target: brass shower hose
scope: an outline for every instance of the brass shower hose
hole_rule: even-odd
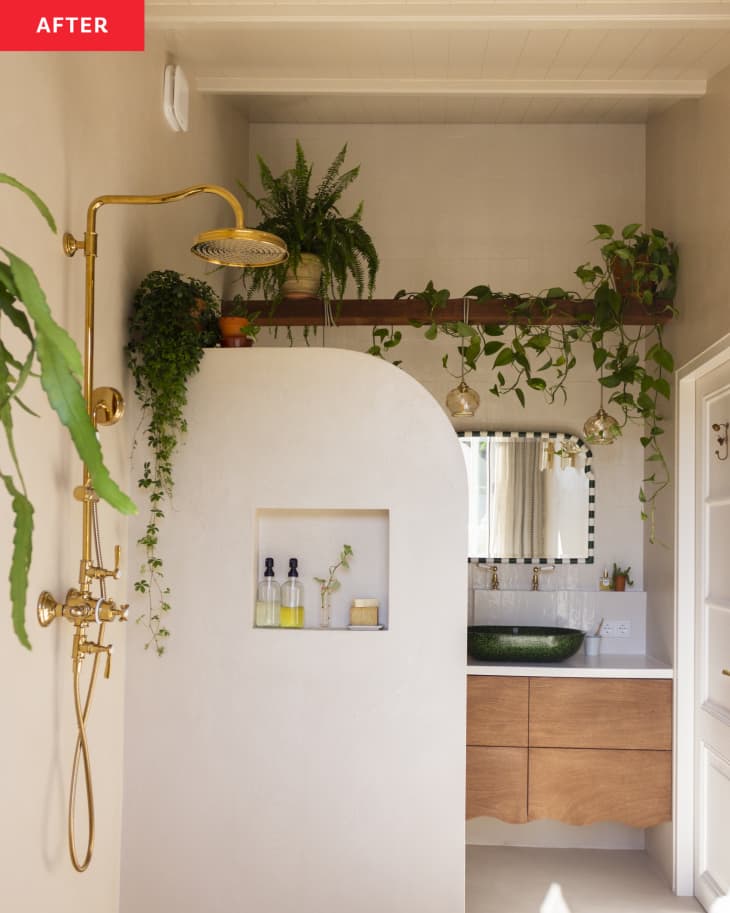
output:
[[[95,653],[93,660],[92,671],[82,711],[80,689],[81,655],[74,661],[73,678],[75,712],[77,724],[77,737],[72,766],[68,813],[68,836],[70,857],[75,870],[81,873],[87,869],[92,859],[95,834],[95,810],[90,758],[86,732],[86,722],[90,708],[97,678],[100,653]],[[84,776],[86,791],[88,819],[88,831],[87,848],[83,861],[79,861],[76,845],[75,832],[75,813],[78,779],[81,759],[83,760]],[[101,544],[96,501],[92,506],[92,526],[98,566],[103,566],[101,558]],[[98,630],[97,643],[102,644],[106,623],[100,621]],[[103,576],[99,581],[102,598],[106,599],[106,588]]]

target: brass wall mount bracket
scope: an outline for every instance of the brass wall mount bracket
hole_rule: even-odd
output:
[[[62,239],[63,248],[64,252],[67,257],[73,257],[77,251],[84,250],[85,246],[84,241],[80,241],[74,237],[74,235],[69,232],[65,232]]]
[[[125,409],[125,403],[122,393],[115,388],[107,386],[94,388],[92,395],[92,408],[95,425],[108,426],[115,424],[123,417]]]

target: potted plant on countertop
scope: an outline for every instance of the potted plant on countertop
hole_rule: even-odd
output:
[[[137,484],[149,499],[149,514],[145,531],[138,541],[144,552],[144,560],[133,589],[146,598],[146,612],[136,619],[149,629],[150,638],[145,647],[154,644],[158,654],[164,653],[164,639],[170,635],[162,617],[170,610],[169,589],[164,583],[163,562],[158,550],[160,521],[164,518],[164,507],[173,490],[173,458],[179,441],[187,429],[184,412],[187,401],[187,380],[198,371],[205,345],[214,345],[217,340],[218,298],[210,286],[202,280],[184,277],[171,269],[149,273],[135,292],[129,323],[128,366],[134,379],[135,392],[143,411],[144,433],[151,457],[143,463],[143,473]]]
[[[617,592],[621,592],[625,591],[627,585],[632,587],[634,583],[630,576],[631,567],[623,568],[614,563],[613,565],[612,578],[612,589]]]
[[[246,300],[238,293],[226,308],[226,313],[221,315],[218,319],[218,326],[221,338],[221,346],[226,347],[249,347],[253,345],[255,337],[260,332],[260,326],[256,323],[261,311],[251,311]]]
[[[332,162],[316,189],[311,188],[313,165],[307,160],[301,145],[297,140],[294,166],[276,177],[261,156],[257,156],[263,195],[257,198],[243,183],[239,183],[246,195],[257,207],[263,218],[256,228],[279,235],[286,243],[289,253],[288,261],[274,267],[243,270],[243,280],[249,299],[258,293],[274,305],[285,297],[319,297],[326,301],[343,299],[348,280],[352,280],[358,298],[372,295],[379,259],[372,239],[362,224],[363,202],[359,204],[350,216],[342,215],[338,205],[344,192],[359,175],[359,165],[340,175],[347,151],[346,143]]]

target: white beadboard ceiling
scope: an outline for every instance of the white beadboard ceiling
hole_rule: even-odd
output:
[[[679,101],[703,96],[709,78],[730,64],[730,0],[575,0],[571,2],[504,0],[400,0],[229,0],[225,2],[146,0],[147,28],[166,32],[174,57],[187,69],[199,91],[230,96],[252,122],[383,123],[637,123]]]

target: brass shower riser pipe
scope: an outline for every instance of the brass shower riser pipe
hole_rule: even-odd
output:
[[[95,428],[100,422],[97,415],[93,397],[95,308],[95,272],[98,244],[96,229],[97,212],[102,206],[110,204],[133,205],[151,205],[175,202],[200,193],[212,193],[227,201],[234,212],[236,230],[244,230],[244,214],[240,203],[235,196],[224,188],[211,185],[195,185],[176,192],[156,195],[105,195],[95,198],[88,206],[84,239],[80,241],[67,232],[64,236],[63,242],[66,255],[71,257],[79,250],[83,251],[85,258],[85,313],[83,393],[88,414]],[[82,488],[82,554],[79,584],[83,594],[88,595],[91,581],[86,571],[91,562],[91,512],[93,501],[89,496],[91,479],[88,467],[84,462]]]

